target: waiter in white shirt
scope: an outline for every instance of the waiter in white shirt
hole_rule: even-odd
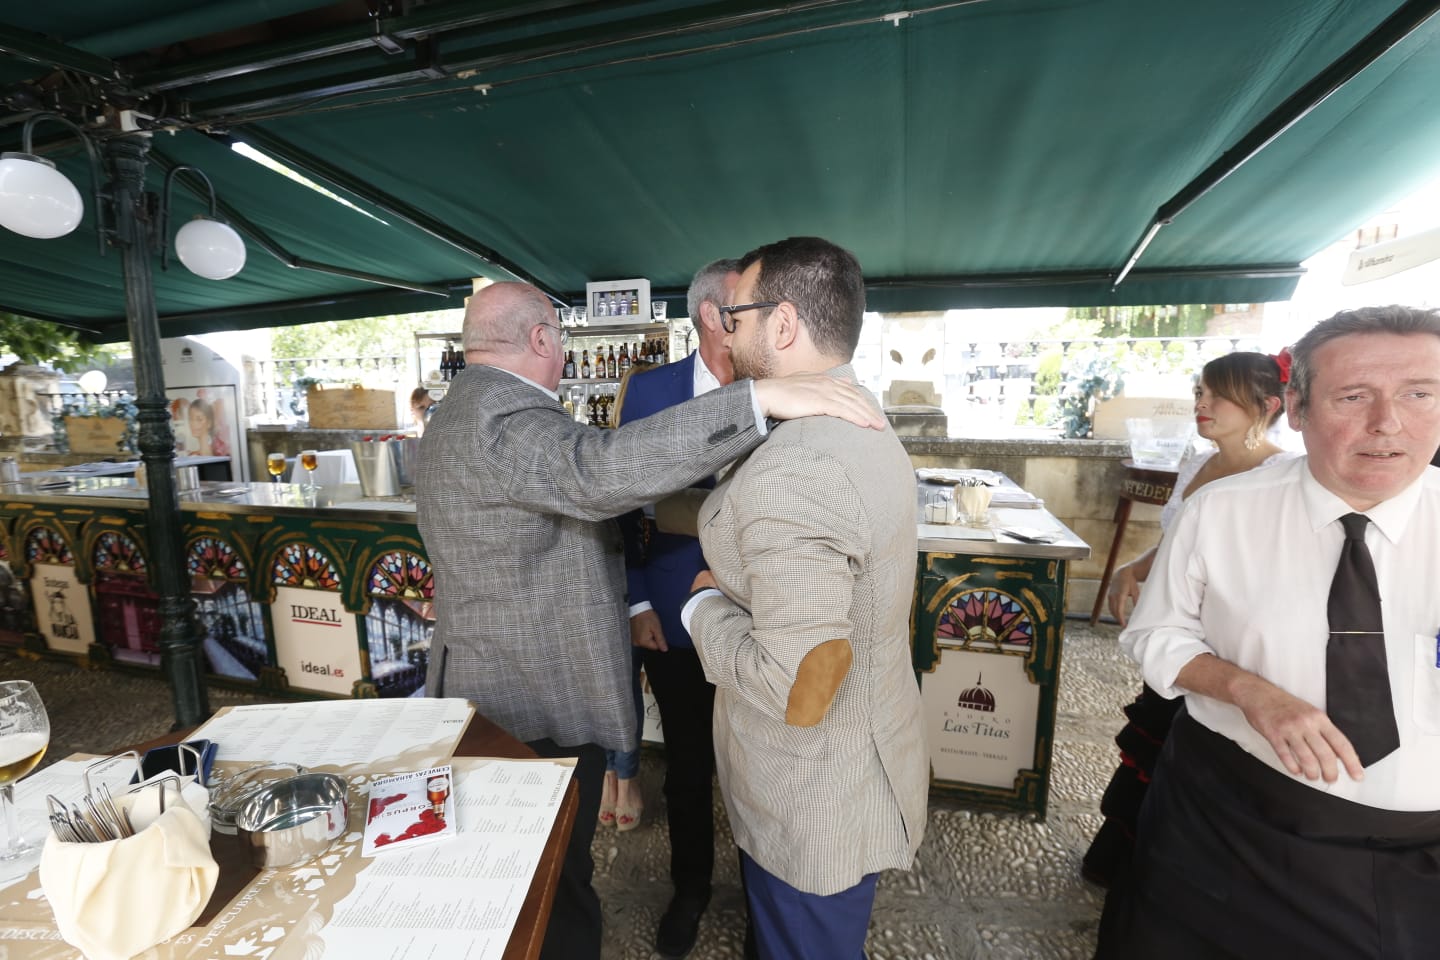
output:
[[[1140,663],[1147,684],[1164,695],[1188,699],[1162,754],[1140,821],[1133,875],[1114,887],[1106,903],[1097,958],[1217,959],[1273,957],[1410,959],[1440,957],[1440,475],[1429,462],[1440,441],[1440,312],[1389,306],[1344,312],[1321,322],[1297,343],[1286,402],[1291,425],[1303,435],[1308,457],[1213,483],[1191,498],[1164,543],[1121,645]]]

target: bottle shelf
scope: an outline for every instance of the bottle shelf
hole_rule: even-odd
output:
[[[602,378],[580,378],[562,378],[559,383],[564,386],[594,384],[601,385],[607,384],[614,385],[620,383],[620,377],[612,378],[608,377]]]
[[[565,327],[571,340],[582,339],[613,339],[639,336],[644,339],[664,338],[668,340],[669,330],[667,323],[662,322],[626,323],[610,323],[594,322],[585,326],[569,326]]]

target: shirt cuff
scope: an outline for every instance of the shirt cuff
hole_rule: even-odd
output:
[[[749,383],[751,405],[758,433],[763,437],[768,435],[770,427],[762,410],[755,390],[755,382],[752,378]]]
[[[639,614],[653,609],[652,603],[648,601],[643,601],[633,604],[629,608],[629,617],[632,618]]]
[[[1176,681],[1183,668],[1197,657],[1208,654],[1215,655],[1215,651],[1201,640],[1189,638],[1181,640],[1172,640],[1163,650],[1151,651],[1142,665],[1142,674],[1153,690],[1167,699],[1175,699],[1191,691],[1176,685]]]
[[[693,637],[693,632],[691,628],[691,620],[699,602],[711,596],[723,597],[725,595],[720,590],[713,588],[704,588],[692,594],[683,607],[680,615],[681,621],[687,633]]]

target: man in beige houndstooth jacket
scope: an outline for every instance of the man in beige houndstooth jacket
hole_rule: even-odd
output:
[[[929,771],[917,684],[910,662],[909,618],[916,559],[913,469],[893,430],[867,431],[828,417],[783,424],[707,498],[699,514],[700,539],[710,571],[700,573],[683,614],[710,681],[716,685],[715,744],[718,771],[742,865],[755,937],[762,960],[856,960],[861,957],[879,869],[910,867],[924,832]],[[865,296],[859,264],[849,252],[818,238],[790,238],[746,255],[732,305],[720,307],[737,376],[758,379],[819,371],[853,383],[849,362],[859,338]]]

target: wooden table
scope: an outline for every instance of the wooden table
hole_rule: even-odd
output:
[[[561,868],[578,807],[578,786],[572,779],[518,916],[504,955],[505,960],[533,960],[539,956]],[[211,840],[212,852],[220,868],[218,881],[209,903],[193,926],[207,927],[261,871],[249,864],[248,853],[234,836],[215,832]],[[476,712],[454,754],[463,757],[497,757],[511,759],[532,759],[537,755],[527,746]],[[140,752],[184,739],[191,731],[176,732],[135,747]]]

